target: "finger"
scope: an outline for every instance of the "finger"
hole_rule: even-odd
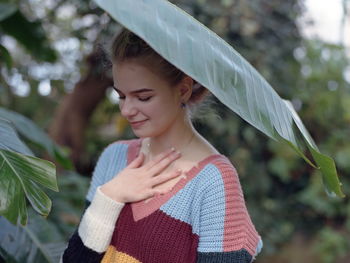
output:
[[[145,169],[149,169],[152,168],[152,167],[163,159],[170,155],[171,154],[175,152],[175,148],[171,148],[159,154],[152,160],[145,165]]]
[[[170,173],[164,174],[157,176],[153,177],[151,183],[152,187],[156,186],[157,185],[168,181],[181,175],[182,173],[183,172],[179,169]]]
[[[149,169],[149,173],[153,176],[161,172],[166,168],[173,162],[179,158],[180,158],[181,154],[180,152],[175,152],[167,156],[157,163],[152,167]]]
[[[157,190],[159,189],[154,190],[156,195],[157,194],[163,195],[171,191],[173,189],[169,187],[164,189],[161,189]]]
[[[141,152],[128,166],[128,168],[137,168],[141,166],[143,164],[144,160],[144,154]]]
[[[152,189],[151,189],[145,193],[145,197],[144,199],[146,203],[151,200],[149,199],[152,198],[158,193],[158,190]]]

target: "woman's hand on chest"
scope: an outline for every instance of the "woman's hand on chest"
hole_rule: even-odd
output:
[[[101,186],[101,191],[106,195],[116,201],[121,203],[136,202],[152,197],[156,194],[163,194],[171,190],[171,189],[174,184],[174,180],[181,175],[182,171],[177,169],[166,172],[165,171],[172,163],[181,157],[181,154],[173,149],[170,149],[160,154],[155,158],[143,165],[145,157],[143,153],[140,153],[138,157],[134,160],[124,169],[111,180],[105,184]]]

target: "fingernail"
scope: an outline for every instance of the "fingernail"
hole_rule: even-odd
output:
[[[171,151],[175,151],[175,147],[171,147]]]
[[[187,176],[186,175],[182,175],[181,178],[186,179],[187,179]]]

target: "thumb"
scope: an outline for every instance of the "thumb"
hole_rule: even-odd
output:
[[[143,163],[145,157],[143,153],[142,152],[127,166],[130,168],[136,168],[140,167]]]

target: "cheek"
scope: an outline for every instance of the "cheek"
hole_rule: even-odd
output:
[[[161,121],[161,122],[173,120],[176,118],[179,113],[181,109],[180,105],[173,96],[175,95],[171,94],[166,94],[166,97],[163,93],[162,95],[155,97],[153,101],[150,101],[150,103],[148,103],[139,108],[143,115],[145,115],[153,119],[153,121]]]
[[[167,101],[169,102],[164,102],[160,104],[155,108],[153,109],[153,113],[156,118],[161,122],[165,123],[174,121],[177,117],[179,113],[179,109],[173,101]]]

